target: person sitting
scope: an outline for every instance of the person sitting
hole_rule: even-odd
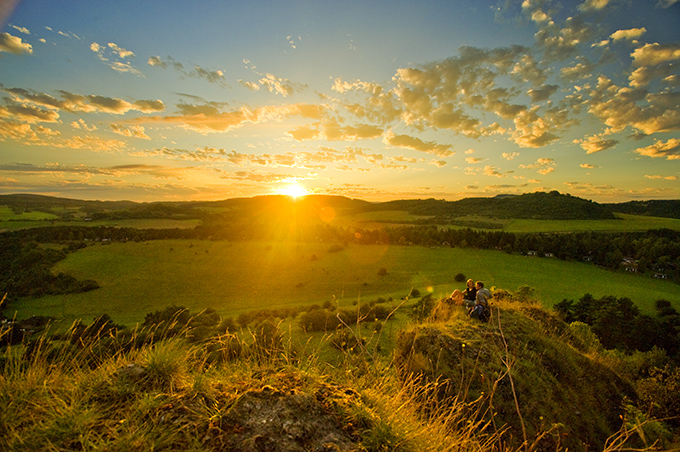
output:
[[[481,321],[488,321],[490,316],[489,311],[489,299],[492,298],[492,294],[488,289],[484,288],[484,283],[481,281],[476,281],[476,297],[475,304],[470,313],[470,316],[477,319]]]
[[[476,300],[476,294],[477,290],[474,282],[472,279],[468,279],[466,284],[466,288],[463,293],[463,299],[464,305],[469,311],[474,307]]]
[[[450,296],[448,300],[451,304],[459,306],[463,305],[464,297],[464,293],[457,289],[455,289]]]

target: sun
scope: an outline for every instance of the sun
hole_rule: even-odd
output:
[[[294,199],[307,195],[308,191],[301,185],[296,183],[292,183],[283,187],[280,191],[280,195],[281,194],[289,196]]]

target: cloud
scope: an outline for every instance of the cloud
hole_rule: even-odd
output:
[[[590,164],[583,163],[585,164],[583,164],[578,165],[582,168],[587,169],[592,169],[597,168],[597,166]]]
[[[537,44],[543,51],[544,58],[550,61],[563,61],[577,54],[579,44],[590,42],[595,35],[595,26],[585,20],[584,15],[576,15],[566,19],[563,27],[553,21],[546,22],[544,26],[538,30],[535,36]]]
[[[535,107],[532,110],[523,112],[514,119],[515,130],[512,134],[512,140],[521,147],[532,148],[542,147],[555,141],[560,138],[551,131],[552,126],[549,121],[538,116],[537,112],[539,108]]]
[[[118,60],[124,60],[135,56],[133,52],[123,48],[114,43],[108,43],[107,46],[101,45],[96,42],[92,42],[90,48],[97,56],[98,58],[108,66],[118,72],[125,73],[130,73],[143,78],[143,74],[128,61],[115,61]]]
[[[112,49],[115,55],[116,54],[121,58],[125,59],[130,57],[134,57],[134,53],[133,52],[120,47],[117,44],[113,43],[108,43],[108,47]]]
[[[654,66],[645,66],[639,67],[633,71],[629,77],[630,82],[630,86],[637,88],[649,85],[652,81],[663,79],[669,86],[679,86],[677,72],[680,67],[680,63],[670,63]]]
[[[160,67],[164,69],[171,67],[177,71],[183,72],[184,67],[181,63],[176,61],[171,57],[166,57],[167,61],[162,60],[159,56],[151,56],[147,61],[148,65],[156,67]]]
[[[645,27],[640,28],[635,28],[623,30],[619,30],[611,34],[610,37],[613,41],[626,40],[633,40],[638,38],[643,35],[647,31]]]
[[[305,85],[294,83],[287,79],[280,78],[268,73],[258,81],[261,86],[263,86],[271,92],[282,95],[284,97],[289,96],[296,92],[302,91],[304,89]]]
[[[661,141],[656,141],[653,145],[642,148],[637,148],[634,152],[644,156],[655,158],[665,158],[668,160],[676,160],[680,159],[680,139],[672,138],[665,142]]]
[[[33,124],[42,122],[55,123],[59,121],[59,115],[56,111],[48,110],[31,105],[13,103],[5,106],[0,105],[0,118],[9,119],[20,122]]]
[[[227,86],[226,80],[223,71],[219,70],[208,70],[196,65],[193,70],[185,74],[191,77],[201,79],[203,79],[211,83],[223,86]]]
[[[578,6],[578,9],[585,12],[598,11],[603,9],[609,4],[610,0],[587,0]]]
[[[48,174],[74,174],[89,177],[98,175],[119,177],[131,175],[137,175],[146,174],[158,177],[165,178],[169,177],[182,178],[179,173],[185,171],[185,168],[172,168],[159,165],[132,164],[126,165],[120,165],[109,167],[98,167],[86,165],[63,165],[55,163],[41,166],[30,164],[18,164],[12,164],[0,165],[0,171],[14,173],[21,173],[33,175]]]
[[[554,171],[556,166],[554,159],[550,158],[539,158],[535,163],[526,165],[520,165],[519,168],[524,169],[536,169],[538,173],[542,175],[546,175]]]
[[[143,126],[137,125],[133,125],[128,127],[124,127],[117,124],[111,124],[110,127],[113,132],[122,136],[140,138],[150,140],[149,136],[145,134],[145,130]]]
[[[507,160],[512,160],[520,155],[521,154],[517,152],[514,152],[510,153],[502,153],[501,157]]]
[[[65,91],[59,91],[60,99],[44,93],[37,93],[19,88],[13,88],[4,90],[11,95],[13,101],[22,105],[24,111],[32,110],[35,117],[45,116],[54,120],[59,116],[54,112],[61,110],[69,112],[106,113],[121,115],[131,111],[138,111],[144,113],[163,111],[165,107],[161,100],[138,100],[131,103],[122,99],[95,95],[84,95],[76,94]],[[5,106],[6,109],[19,109],[19,107]],[[40,114],[38,110],[44,110]]]
[[[30,30],[24,27],[20,27],[15,25],[9,25],[13,28],[21,33],[28,35],[32,34],[28,31]]]
[[[545,101],[549,99],[551,95],[557,91],[559,87],[558,85],[544,85],[538,88],[534,88],[530,89],[527,93],[531,98],[532,102],[536,102]]]
[[[484,175],[496,177],[501,178],[508,177],[500,172],[498,167],[488,165],[484,167],[483,172]]]
[[[656,180],[671,180],[673,181],[678,179],[678,177],[676,176],[671,176],[653,175],[646,175],[643,177]]]
[[[254,82],[239,80],[238,80],[242,85],[251,90],[256,91],[260,90],[260,85]]]
[[[483,158],[472,157],[468,157],[464,159],[466,160],[465,161],[470,164],[475,164],[480,162],[484,160]]]
[[[680,129],[680,93],[671,91],[664,91],[654,94],[640,88],[619,87],[606,77],[600,76],[596,87],[590,91],[590,104],[589,111],[596,116],[615,132],[620,131],[630,126],[648,135],[653,133],[674,131]]]
[[[591,76],[594,69],[594,67],[591,63],[587,62],[580,62],[572,66],[563,67],[560,71],[561,75],[565,80],[570,81],[586,78]]]
[[[89,127],[81,117],[78,121],[72,121],[71,126],[75,129],[84,130],[92,132],[93,131],[98,130],[98,128],[94,125],[90,126]]]
[[[579,144],[583,149],[587,151],[587,154],[590,154],[602,151],[613,147],[620,141],[613,139],[604,139],[597,135],[593,135],[580,140],[576,139],[573,143]]]
[[[646,44],[643,46],[636,49],[631,55],[633,59],[633,64],[637,66],[652,66],[680,59],[680,43],[667,44],[663,45],[656,43],[652,44]]]
[[[0,34],[0,52],[5,52],[10,53],[15,55],[32,54],[32,47],[30,44],[23,42],[21,38],[10,35],[9,33],[4,32]]]
[[[286,182],[292,179],[295,179],[295,175],[289,174],[261,173],[255,171],[238,171],[224,176],[225,178],[260,183],[275,183]]]
[[[382,128],[369,124],[364,124],[341,126],[337,119],[328,119],[313,125],[303,126],[288,132],[288,134],[298,141],[311,140],[350,141],[379,138],[383,133]]]
[[[263,107],[251,110],[245,107],[222,112],[220,104],[182,104],[177,105],[178,115],[141,117],[132,119],[126,122],[139,124],[150,123],[173,125],[204,134],[209,133],[224,133],[240,127],[247,123],[252,124],[260,124],[272,121],[282,121],[288,118],[298,117],[319,120],[313,124],[301,126],[287,132],[289,136],[298,141],[321,139],[333,141],[371,139],[380,137],[384,131],[380,128],[369,124],[362,124],[342,126],[337,119],[327,117],[328,107],[322,104],[309,104],[305,103]]]
[[[433,154],[442,157],[449,157],[455,153],[451,150],[452,145],[444,145],[431,142],[426,142],[418,138],[402,134],[398,135],[390,131],[383,138],[383,142],[389,145]]]

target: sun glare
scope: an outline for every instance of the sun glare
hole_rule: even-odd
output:
[[[289,196],[294,199],[304,196],[309,193],[304,187],[296,183],[292,184],[286,186],[282,188],[280,193]]]

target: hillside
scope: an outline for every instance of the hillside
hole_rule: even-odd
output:
[[[680,200],[648,200],[646,201],[632,201],[623,203],[611,204],[602,204],[613,212],[637,215],[641,215],[666,218],[671,218],[680,219]]]
[[[139,204],[131,201],[111,201],[83,200],[67,198],[61,198],[49,196],[28,194],[13,194],[9,195],[0,195],[0,205],[8,206],[18,210],[36,210],[48,212],[56,208],[72,208],[92,210],[121,210],[131,208]]]
[[[535,219],[548,220],[562,220],[611,219],[615,218],[612,212],[599,204],[569,195],[565,195],[554,191],[549,193],[541,192],[529,193],[517,196],[505,196],[490,198],[467,198],[457,201],[450,201],[430,199],[424,200],[406,200],[385,202],[369,207],[376,210],[405,210],[415,215],[433,215],[439,218],[445,217],[480,216],[495,218]]]
[[[228,326],[198,341],[195,334],[201,326],[190,326],[177,336],[161,324],[148,330],[111,334],[104,324],[76,329],[68,337],[34,341],[25,348],[7,348],[0,361],[0,450],[52,450],[331,451],[515,451],[521,449],[540,451],[569,451],[603,450],[607,438],[615,437],[607,451],[649,446],[670,447],[668,429],[657,421],[634,418],[638,396],[630,376],[640,371],[640,362],[663,363],[652,354],[632,360],[602,351],[587,328],[569,326],[538,306],[500,297],[490,323],[473,322],[456,307],[452,311],[441,304],[427,323],[412,324],[400,332],[395,350],[379,350],[358,330],[345,328],[327,333],[323,339],[310,340],[296,327],[281,328],[275,318],[238,331]],[[329,355],[328,347],[336,337],[345,338],[336,351]]]
[[[318,213],[320,209],[334,209],[336,214],[381,211],[405,211],[413,215],[435,217],[437,221],[447,222],[458,217],[472,216],[505,219],[572,220],[599,220],[616,218],[609,208],[591,201],[554,191],[549,193],[539,192],[513,196],[502,196],[491,198],[467,198],[457,201],[450,201],[430,199],[402,200],[372,203],[340,196],[308,195],[295,200],[285,195],[260,196],[249,198],[236,198],[219,201],[205,202],[163,202],[149,203],[85,201],[34,195],[0,195],[0,205],[8,206],[19,211],[26,209],[54,212],[58,209],[80,209],[85,213],[98,219],[143,218],[201,218],[204,211],[225,211],[235,215],[257,218],[288,211],[294,208],[299,213]]]

